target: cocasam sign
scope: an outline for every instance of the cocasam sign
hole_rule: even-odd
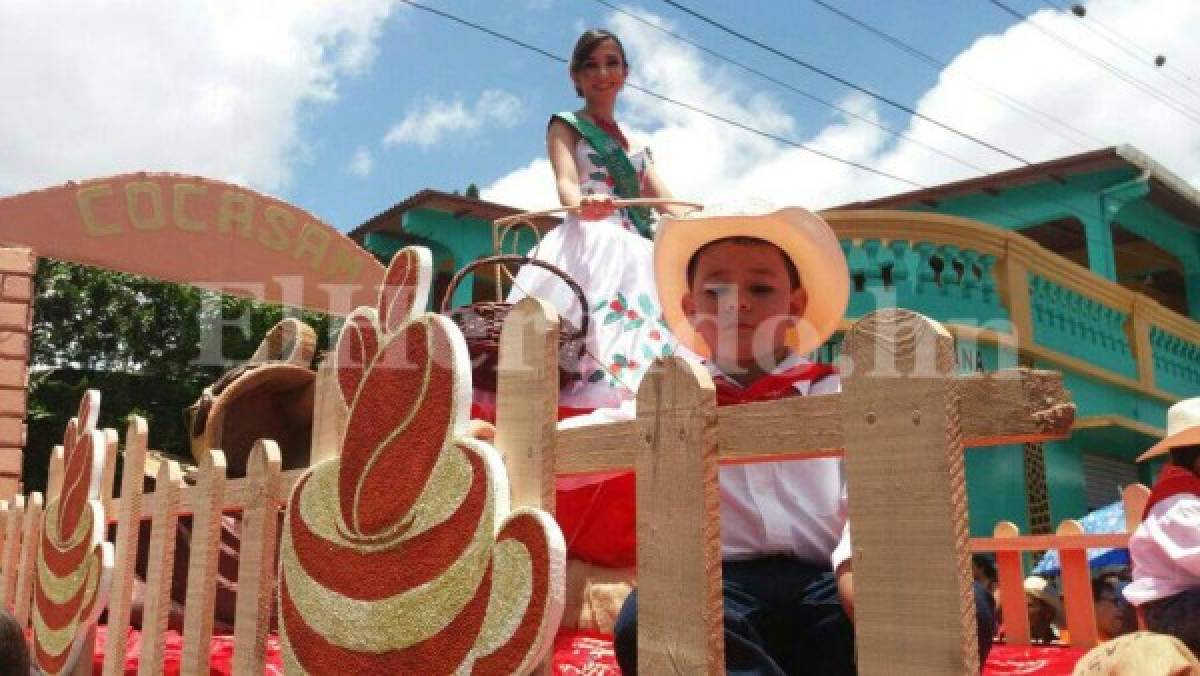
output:
[[[266,301],[310,308],[342,315],[359,305],[373,305],[385,270],[372,256],[340,232],[292,205],[245,188],[209,179],[181,175],[138,173],[86,181],[0,199],[0,242],[32,248],[36,254],[181,283],[187,283]]]

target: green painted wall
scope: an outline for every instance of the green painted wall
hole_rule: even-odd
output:
[[[991,536],[996,522],[1004,520],[1014,522],[1023,533],[1029,533],[1028,515],[1024,490],[1023,448],[1020,444],[974,448],[966,450],[966,464],[969,522],[971,536]]]

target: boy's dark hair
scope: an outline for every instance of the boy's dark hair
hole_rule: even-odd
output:
[[[1177,466],[1182,467],[1191,471],[1195,466],[1196,461],[1200,456],[1200,444],[1194,444],[1176,447],[1170,449],[1170,463]]]
[[[972,554],[972,563],[979,567],[984,576],[991,581],[998,581],[998,573],[994,562],[987,556],[980,554]]]
[[[718,239],[708,242],[695,251],[689,259],[686,269],[686,276],[689,288],[693,286],[699,257],[709,249],[719,244],[730,243],[744,245],[764,245],[772,248],[779,253],[785,264],[792,290],[798,289],[802,287],[800,276],[791,258],[778,246],[768,240],[749,236],[733,236]]]
[[[1102,577],[1093,578],[1091,585],[1092,587],[1093,603],[1099,602],[1106,591],[1110,592],[1115,601],[1120,601],[1120,596],[1116,587],[1108,580]]]
[[[0,676],[29,676],[31,661],[29,648],[23,628],[13,615],[6,610],[0,609]]]
[[[611,39],[619,51],[625,72],[628,73],[629,63],[623,45],[617,36],[611,32],[603,29],[591,29],[584,32],[578,39],[573,50],[569,65],[569,69],[572,74],[576,74],[582,69],[584,62],[588,59],[599,44],[606,40]],[[582,96],[582,90],[576,85],[575,90],[578,96]]]

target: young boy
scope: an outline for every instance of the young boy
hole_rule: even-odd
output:
[[[1173,404],[1167,415],[1167,436],[1140,456],[1138,462],[1167,454],[1171,456],[1150,493],[1142,522],[1130,538],[1129,548],[1133,566],[1133,581],[1124,590],[1125,597],[1142,611],[1148,628],[1153,631],[1175,636],[1184,642],[1192,652],[1200,656],[1200,396]]]
[[[805,359],[833,333],[846,308],[849,291],[849,272],[836,236],[822,219],[802,209],[790,208],[767,214],[739,214],[664,221],[654,244],[656,281],[665,321],[682,346],[704,358],[716,386],[719,405],[837,392],[841,386],[832,368]],[[726,665],[729,674],[854,674],[853,593],[850,540],[840,459],[812,460],[727,466],[720,468],[721,519]],[[626,675],[636,674],[636,591],[623,606],[614,631],[617,660]],[[988,642],[994,627],[982,595],[976,604],[983,609]]]

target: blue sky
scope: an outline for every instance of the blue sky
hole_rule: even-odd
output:
[[[0,6],[0,84],[7,97],[0,119],[0,195],[129,170],[181,171],[242,183],[292,201],[345,231],[421,188],[460,189],[475,181],[489,198],[532,208],[553,202],[542,138],[549,113],[578,106],[562,64],[394,0],[271,3],[80,3],[13,0]],[[1190,0],[1092,0],[1083,21],[1038,0],[1003,0],[1033,23],[1016,19],[986,0],[825,0],[843,11],[886,30],[951,66],[931,67],[808,0],[741,2],[688,0],[684,6],[1033,162],[1122,142],[1134,143],[1189,180],[1200,178],[1200,84],[1184,73],[1200,73],[1200,4]],[[732,37],[659,0],[614,5],[938,149],[941,156],[718,61],[591,0],[425,0],[430,5],[565,57],[582,27],[612,27],[625,38],[633,66],[632,80],[737,121],[927,185],[1018,165],[1015,161],[857,93]],[[617,115],[636,141],[654,147],[661,173],[678,196],[701,200],[754,196],[817,207],[910,189],[627,91]],[[1158,101],[1047,38],[1045,29],[1107,60],[1174,100]],[[1126,48],[1166,53],[1170,68],[1157,70],[1084,29],[1089,21],[1133,40]],[[1070,124],[1070,130],[1014,108],[974,83],[981,82]]]

